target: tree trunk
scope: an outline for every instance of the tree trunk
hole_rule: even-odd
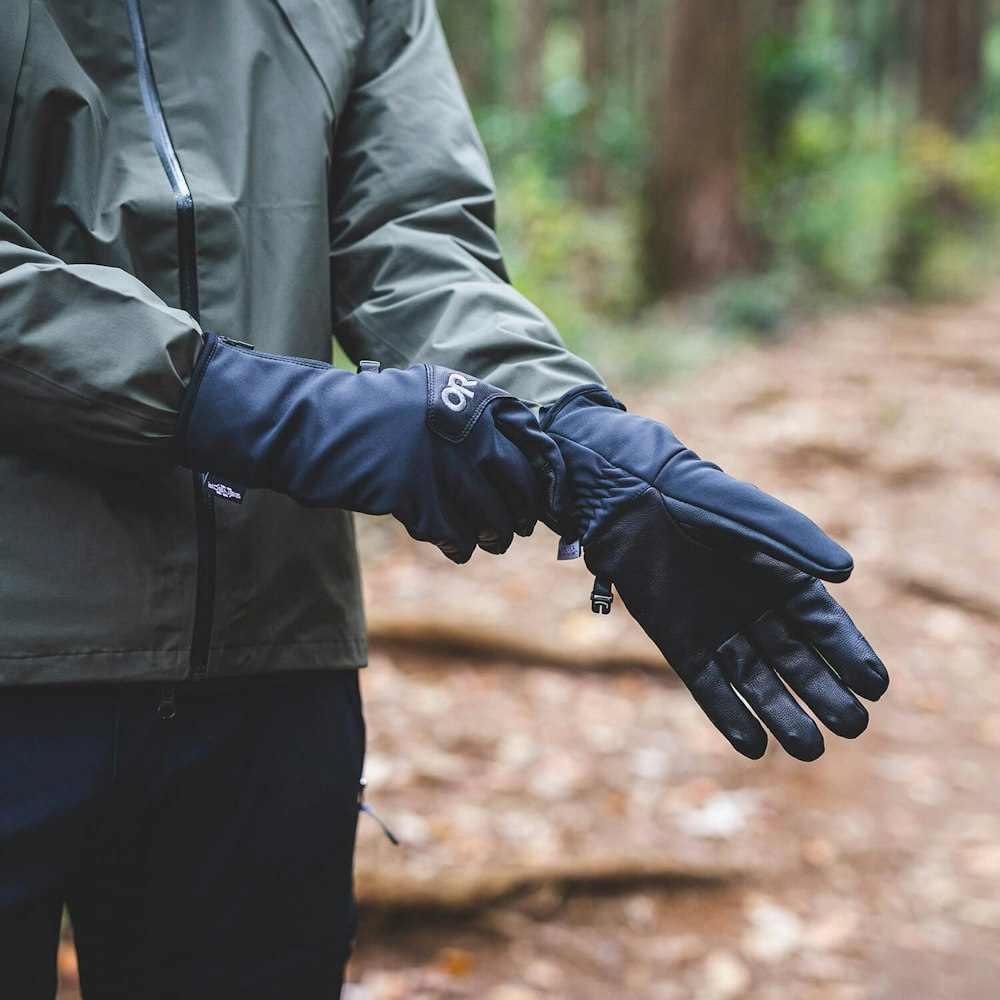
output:
[[[515,76],[512,95],[514,107],[519,111],[535,115],[541,110],[543,81],[542,75],[546,25],[546,11],[545,0],[517,0],[515,7],[516,30]]]
[[[578,0],[577,6],[582,40],[583,76],[588,92],[587,106],[584,110],[581,123],[581,159],[577,173],[580,195],[585,202],[592,204],[603,204],[608,198],[607,172],[600,141],[599,128],[600,116],[607,100],[607,87],[610,68],[610,0]]]
[[[670,59],[668,76],[654,103],[652,161],[645,190],[645,277],[648,290],[654,297],[676,290],[694,287],[731,273],[748,269],[754,262],[755,242],[743,214],[741,205],[747,114],[745,3],[741,0],[675,0],[670,21]]]
[[[975,98],[982,76],[982,51],[985,28],[985,5],[983,0],[923,0],[921,12],[920,77],[920,104],[923,117],[953,131],[962,131],[973,123]]]

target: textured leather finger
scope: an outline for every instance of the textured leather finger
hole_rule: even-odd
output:
[[[711,659],[697,666],[692,665],[677,671],[696,701],[710,720],[738,752],[751,759],[758,759],[766,752],[767,736],[762,726],[733,690],[728,679],[718,663]]]
[[[477,531],[477,540],[478,548],[492,555],[501,555],[505,553],[512,543],[514,535],[510,534],[502,537],[491,529],[485,528]]]
[[[877,701],[888,688],[889,678],[886,669],[867,641],[844,610],[817,580],[788,596],[779,612],[795,635],[812,645],[854,692],[869,700]]]
[[[824,752],[824,740],[815,723],[799,705],[772,669],[764,662],[744,635],[736,635],[720,647],[716,654],[716,659],[729,681],[753,709],[782,746],[791,756],[804,761],[813,761]]]
[[[478,534],[480,529],[466,518],[464,512],[446,500],[432,510],[426,510],[422,518],[406,519],[398,518],[411,536],[417,541],[428,542],[438,547],[449,560],[460,565],[469,561],[474,553],[478,543]]]
[[[484,547],[478,540],[485,534],[493,535],[490,543],[494,552],[506,551],[513,539],[514,525],[513,518],[502,498],[484,476],[470,474],[465,484],[453,493],[452,505],[459,510],[463,523],[473,527],[478,545]]]
[[[846,738],[856,738],[867,728],[869,714],[840,679],[813,649],[790,632],[785,622],[773,612],[767,612],[747,630],[748,637],[763,658],[782,678],[791,689],[819,719],[836,735]]]

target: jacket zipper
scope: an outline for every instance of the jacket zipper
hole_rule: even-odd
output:
[[[194,202],[166,123],[150,59],[140,0],[126,0],[129,23],[143,105],[154,145],[173,192],[176,206],[177,221],[180,306],[200,324]],[[204,677],[208,661],[214,614],[216,535],[213,497],[206,487],[204,473],[195,471],[193,475],[194,498],[198,556],[195,612],[190,651],[191,676],[197,679]]]

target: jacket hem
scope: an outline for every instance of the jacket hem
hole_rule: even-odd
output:
[[[169,650],[148,649],[104,650],[48,655],[0,656],[0,686],[138,682],[178,682],[190,678],[189,649]],[[367,666],[367,644],[365,638],[350,638],[341,640],[215,648],[211,650],[207,678],[271,675],[315,670],[356,669]]]

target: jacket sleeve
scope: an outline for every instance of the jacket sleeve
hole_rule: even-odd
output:
[[[510,285],[494,229],[495,192],[489,166],[449,54],[433,0],[371,0],[369,24],[353,90],[340,122],[334,146],[330,262],[335,336],[354,361],[366,356],[400,368],[415,362],[436,363],[463,370],[502,387],[531,404],[549,403],[574,386],[601,381],[590,366],[567,350],[549,319]]]
[[[202,343],[201,331],[188,314],[169,307],[137,279],[114,267],[66,263],[47,253],[15,222],[0,212],[0,436],[6,443],[74,461],[121,467],[154,467],[172,464],[178,410]]]

